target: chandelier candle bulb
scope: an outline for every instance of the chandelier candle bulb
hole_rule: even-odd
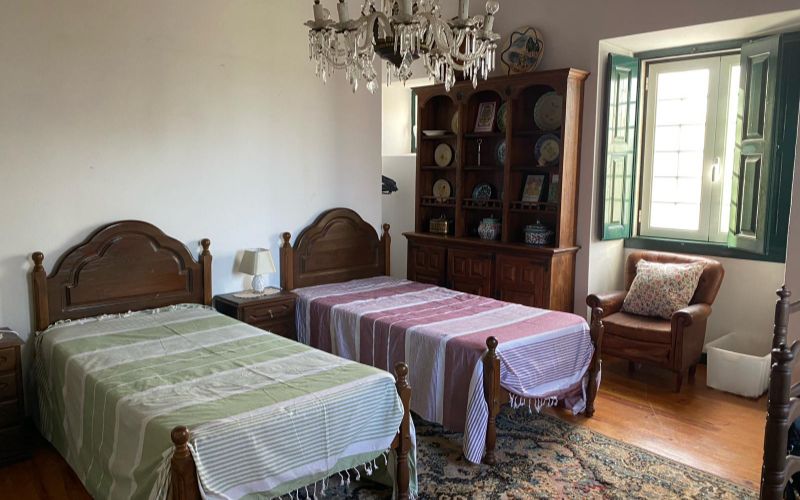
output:
[[[460,19],[464,20],[468,19],[469,15],[469,0],[459,0],[459,5]]]
[[[325,18],[324,12],[325,10],[323,6],[321,5],[320,0],[315,0],[315,3],[313,7],[314,14],[314,18],[316,23],[321,23]]]
[[[340,23],[347,23],[350,19],[348,9],[345,0],[339,0],[337,7]]]

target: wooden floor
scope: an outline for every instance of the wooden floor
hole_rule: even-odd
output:
[[[763,442],[767,403],[766,395],[757,400],[743,398],[711,389],[706,386],[706,370],[704,365],[698,366],[696,381],[685,384],[680,394],[674,392],[673,375],[654,368],[642,367],[631,375],[626,361],[604,359],[601,389],[597,400],[595,416],[591,419],[572,416],[569,412],[557,411],[552,412],[565,420],[583,424],[598,432],[727,479],[758,491],[763,455]]]
[[[554,411],[559,417],[584,425],[610,437],[616,438],[755,489],[759,483],[764,423],[766,412],[766,396],[757,401],[745,399],[708,389],[705,385],[705,367],[699,367],[696,381],[685,385],[681,394],[673,393],[670,375],[657,370],[644,368],[629,377],[626,362],[606,359],[604,363],[603,379],[594,418],[573,417],[565,412]],[[77,478],[57,452],[42,442],[34,449],[33,459],[0,469],[0,497],[24,500],[89,499],[88,495]]]

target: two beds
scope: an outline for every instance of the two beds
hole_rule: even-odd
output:
[[[601,372],[602,310],[593,310],[591,327],[577,315],[531,308],[410,281],[389,278],[389,226],[384,224],[382,238],[356,213],[346,208],[326,211],[299,234],[293,246],[290,233],[284,233],[281,251],[281,285],[298,295],[297,322],[299,341],[346,358],[382,368],[407,360],[415,367],[410,376],[415,389],[410,408],[422,417],[453,430],[465,432],[464,453],[468,461],[495,463],[496,417],[503,402],[538,410],[559,404],[592,417]]]
[[[301,490],[312,496],[324,490],[329,476],[359,467],[369,473],[392,462],[397,498],[408,498],[415,482],[408,461],[413,435],[408,411],[411,394],[405,364],[396,365],[397,381],[387,372],[339,358],[237,322],[211,310],[211,260],[209,240],[203,240],[199,263],[180,243],[146,222],[124,221],[101,227],[81,244],[62,255],[49,277],[44,270],[42,253],[34,254],[33,289],[37,334],[35,363],[42,432],[68,461],[92,495],[98,498],[239,498],[249,495],[270,498]]]

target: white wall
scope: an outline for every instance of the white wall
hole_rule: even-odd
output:
[[[249,278],[233,272],[238,251],[251,246],[269,246],[277,259],[279,233],[298,230],[326,208],[350,206],[376,226],[381,222],[380,177],[380,97],[361,91],[354,96],[340,74],[325,87],[315,76],[307,54],[307,29],[301,24],[311,16],[311,2],[248,0],[195,0],[61,1],[29,0],[0,3],[0,208],[0,321],[28,336],[31,329],[28,278],[31,251],[43,250],[48,271],[62,251],[82,240],[95,226],[120,219],[140,219],[152,222],[195,249],[199,238],[210,237],[214,259],[214,293],[243,289]]]
[[[391,225],[392,243],[391,251],[392,275],[399,278],[407,278],[407,252],[408,242],[402,233],[415,231],[415,223],[416,155],[411,154],[411,94],[414,87],[432,84],[425,78],[414,78],[404,84],[398,83],[383,87],[382,96],[382,164],[383,174],[398,182],[399,191],[382,197],[382,210],[383,220]],[[424,75],[419,69],[415,74]]]
[[[786,271],[785,282],[790,291],[793,291],[792,302],[800,300],[800,177],[799,173],[800,165],[800,141],[797,143],[795,173],[793,183],[793,195],[786,266]],[[790,327],[790,338],[794,340],[800,339],[800,312],[791,316]],[[795,364],[795,381],[800,377],[800,364]],[[800,122],[798,125],[798,137],[800,137]]]

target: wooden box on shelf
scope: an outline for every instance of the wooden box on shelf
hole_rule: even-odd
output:
[[[281,291],[275,294],[252,298],[240,298],[233,293],[214,296],[214,307],[221,313],[243,322],[270,332],[297,341],[295,322],[295,312],[296,296],[290,292]]]
[[[588,72],[568,68],[490,79],[473,88],[470,82],[457,83],[449,93],[440,85],[416,89],[419,109],[415,232],[406,234],[409,241],[408,278],[430,282],[460,290],[533,306],[572,311],[573,305],[575,253],[579,250],[575,241],[583,91]],[[544,225],[554,233],[552,246],[538,247],[525,245],[525,229],[533,225]],[[502,226],[500,241],[480,240],[478,226],[485,218],[500,218]],[[440,235],[430,233],[430,220],[440,218],[453,220],[452,234]],[[476,132],[479,110],[496,109],[493,130],[486,131],[486,116],[481,116],[481,132]],[[438,165],[436,150],[443,143],[453,150],[452,161],[445,166]],[[446,180],[454,191],[446,200],[434,193],[433,185],[440,179]]]

